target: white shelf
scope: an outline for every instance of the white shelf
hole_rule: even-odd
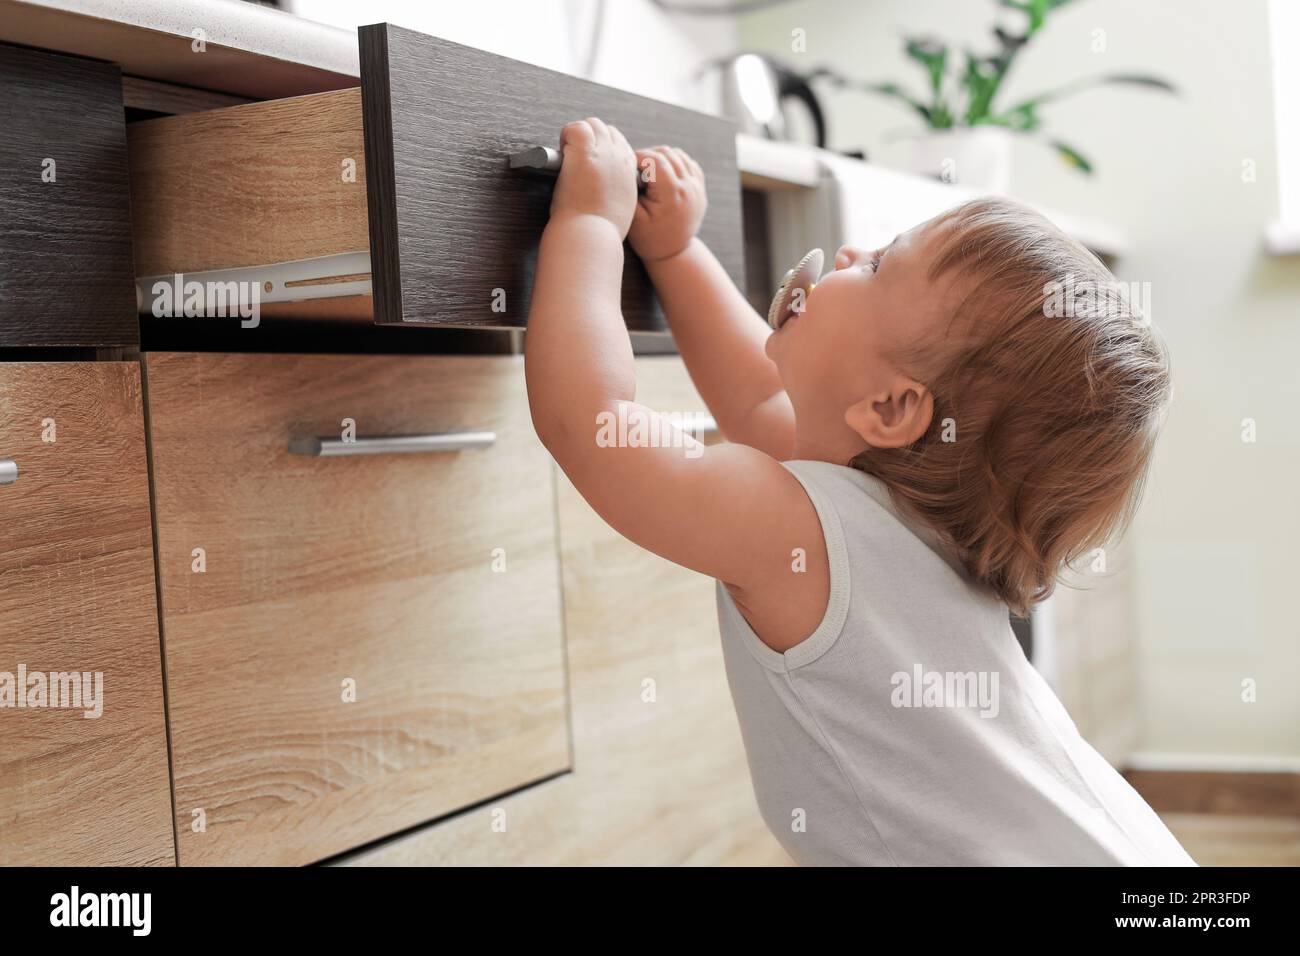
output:
[[[807,145],[772,141],[744,134],[737,134],[737,160],[742,182],[746,187],[767,192],[820,188],[825,182],[831,165],[842,169],[857,163],[865,176],[879,181],[882,195],[896,208],[901,199],[917,211],[909,217],[906,210],[892,209],[891,214],[913,224],[929,218],[942,210],[977,196],[977,192],[956,185],[943,183],[924,177],[857,161]],[[1103,257],[1119,258],[1128,250],[1128,241],[1120,231],[1104,223],[1038,206],[1038,210],[1092,251]]]
[[[792,143],[769,140],[739,133],[736,138],[737,160],[743,185],[764,191],[780,189],[815,188],[820,184],[822,171],[817,149]]]
[[[1276,256],[1284,256],[1300,254],[1300,226],[1281,223],[1276,223],[1268,228],[1265,235],[1265,244],[1269,253]]]

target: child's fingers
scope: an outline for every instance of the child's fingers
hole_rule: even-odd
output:
[[[671,147],[671,153],[677,161],[683,179],[687,179],[692,176],[693,170],[691,165],[692,161],[689,155],[683,149],[676,147]]]
[[[680,163],[684,170],[682,179],[691,181],[702,189],[704,180],[704,173],[701,167],[690,155],[680,148],[672,147],[673,153]]]
[[[648,171],[647,180],[647,193],[656,193],[661,189],[675,187],[678,180],[678,175],[669,157],[662,147],[653,147],[644,151],[652,165]]]
[[[560,142],[562,151],[569,146],[588,148],[595,144],[595,131],[587,121],[580,120],[567,123],[561,131]]]
[[[633,157],[633,151],[629,143],[623,133],[615,126],[608,127],[615,146],[627,157]]]
[[[636,149],[637,165],[638,169],[648,186],[658,182],[660,169],[667,165],[657,149],[653,147]]]
[[[684,179],[687,175],[687,167],[673,147],[665,146],[655,147],[665,162],[667,162],[674,173],[677,179]]]
[[[636,229],[640,227],[643,228],[648,224],[652,217],[648,202],[645,196],[638,197],[638,200],[633,215],[632,229]]]
[[[637,149],[635,153],[638,178],[646,184],[648,190],[657,177],[655,173],[657,161],[653,154],[644,149]]]
[[[606,140],[610,139],[609,127],[600,119],[594,116],[586,118],[586,122],[590,125],[593,130],[597,140]]]

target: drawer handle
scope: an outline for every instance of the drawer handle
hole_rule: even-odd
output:
[[[19,476],[19,469],[16,461],[8,459],[0,459],[0,485],[8,485],[16,482]]]
[[[509,168],[514,169],[521,169],[537,172],[546,172],[558,174],[562,165],[563,157],[559,150],[543,146],[534,146],[509,155]]]
[[[496,433],[488,431],[472,431],[425,435],[411,435],[360,437],[348,442],[338,438],[316,437],[290,440],[288,448],[290,453],[313,457],[332,457],[403,453],[439,453],[490,448],[496,441]]]
[[[543,146],[534,146],[508,155],[509,168],[537,173],[558,174],[562,166],[563,156],[559,149]],[[646,185],[639,173],[636,178],[638,191],[644,193]]]

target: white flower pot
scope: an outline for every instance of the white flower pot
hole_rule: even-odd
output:
[[[918,174],[963,186],[982,193],[1005,194],[1010,187],[1012,133],[1001,127],[990,125],[928,132],[917,139],[914,146],[912,170]]]

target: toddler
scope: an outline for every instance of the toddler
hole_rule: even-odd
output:
[[[564,161],[541,243],[525,348],[528,391],[536,431],[579,492],[616,531],[667,559],[715,578],[724,658],[760,812],[793,859],[804,864],[923,865],[1195,865],[1153,811],[1081,735],[1013,637],[1007,608],[1023,614],[1051,593],[1062,566],[1111,540],[1135,508],[1171,383],[1162,342],[1138,314],[1115,306],[1114,280],[1096,258],[1031,210],[1005,199],[974,200],[903,233],[882,249],[841,248],[829,273],[762,322],[695,234],[707,208],[703,173],[684,151],[666,146],[634,152],[617,129],[593,118],[564,127]],[[619,307],[625,237],[649,272],[688,371],[729,442],[705,448],[680,433],[671,441],[597,442],[598,423],[621,415],[662,437],[672,426],[635,401],[634,359]],[[642,197],[635,181],[641,168],[654,171]]]

